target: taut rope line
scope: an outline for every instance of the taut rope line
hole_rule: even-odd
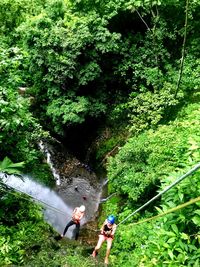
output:
[[[133,223],[135,225],[142,224],[142,223],[150,221],[164,216],[168,214],[176,211],[186,207],[190,205],[200,201],[200,196],[194,199],[192,199],[189,201],[179,205],[166,211],[167,212],[162,212],[162,213],[157,215],[150,218],[145,219],[137,222]]]
[[[65,211],[62,211],[59,209],[55,207],[54,207],[51,205],[29,194],[24,192],[19,189],[17,189],[11,186],[5,185],[8,187],[14,190],[15,191],[28,196],[32,199],[29,199],[21,196],[19,197],[25,199],[29,201],[34,200],[41,203],[46,206],[55,211],[60,213],[64,215],[65,215],[67,214],[63,212]],[[5,189],[1,188],[1,190],[8,191]],[[11,192],[9,193],[14,195],[14,193]]]
[[[169,190],[177,184],[179,183],[188,176],[192,174],[194,172],[200,168],[200,163],[198,163],[198,164],[185,174],[183,175],[172,183],[172,184],[167,187],[162,191],[147,202],[139,208],[129,215],[123,220],[116,225],[118,226],[123,223],[129,218],[138,212],[151,203]],[[59,209],[56,208],[48,204],[43,201],[36,198],[31,195],[13,187],[9,186],[10,187],[16,191],[17,191],[26,195],[27,195],[33,199],[37,201],[42,203],[47,206],[53,210],[58,212],[64,215],[65,215],[65,213]],[[184,204],[177,206],[177,209],[179,206],[183,206]],[[169,210],[166,214],[171,212],[173,212]],[[155,217],[159,216],[160,217],[162,216],[156,215],[158,216],[153,216]],[[198,200],[194,199],[196,200],[194,201],[200,201]],[[193,203],[194,202],[188,204],[189,205]],[[163,216],[165,215],[163,214],[162,214]],[[151,219],[150,217],[149,220]],[[184,203],[186,204],[188,203]]]
[[[118,226],[123,223],[129,218],[138,212],[151,203],[165,193],[177,184],[179,183],[188,176],[192,174],[194,172],[200,168],[200,163],[198,163],[198,164],[185,174],[183,175],[172,183],[172,184],[167,187],[162,191],[147,202],[139,208],[129,215],[116,226]]]

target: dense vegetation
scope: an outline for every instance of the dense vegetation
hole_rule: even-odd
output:
[[[94,167],[101,165],[106,169],[109,180],[109,193],[118,192],[116,196],[103,205],[102,217],[109,213],[117,214],[118,223],[134,210],[200,161],[200,100],[200,59],[199,36],[200,4],[198,0],[107,0],[103,1],[95,0],[2,0],[0,4],[0,142],[0,171],[10,173],[23,167],[23,172],[32,174],[34,178],[52,186],[52,176],[49,168],[43,161],[43,157],[38,147],[39,139],[55,137],[63,141],[66,137],[77,136],[76,131],[87,129],[87,136],[91,130],[95,133],[89,143],[86,136],[80,141],[91,147]],[[199,202],[155,220],[135,226],[132,221],[152,216],[188,201],[200,195],[199,170],[162,196],[157,202],[118,227],[109,262],[115,266],[138,266],[142,267],[161,266],[200,266],[200,252],[199,247],[200,206]],[[0,245],[0,266],[18,265],[24,266],[76,266],[80,263],[84,266],[92,266],[96,264],[85,256],[83,250],[74,244],[65,252],[65,243],[56,244],[52,238],[54,232],[43,220],[40,208],[20,195],[8,190],[1,183],[0,190],[0,226],[1,230]]]

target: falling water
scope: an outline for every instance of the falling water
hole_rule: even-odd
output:
[[[86,208],[86,212],[85,216],[81,222],[81,226],[93,219],[96,212],[97,212],[100,201],[100,193],[99,189],[95,189],[90,185],[88,181],[80,177],[73,178],[71,184],[64,188],[60,187],[60,195],[53,190],[32,180],[30,176],[23,176],[23,180],[18,177],[14,175],[8,175],[6,176],[2,173],[0,173],[0,179],[8,186],[20,192],[28,195],[43,205],[44,207],[43,211],[45,220],[60,233],[62,233],[65,226],[68,221],[71,220],[71,216],[74,208],[83,204],[84,204]],[[73,234],[74,226],[71,226],[66,234],[67,238],[72,238]]]
[[[32,180],[31,177],[23,175],[23,180],[14,175],[8,175],[7,177],[2,173],[0,173],[0,177],[6,185],[18,191],[26,194],[41,203],[44,207],[43,211],[45,220],[51,225],[61,234],[66,224],[71,218],[72,213],[75,207],[82,205],[85,205],[86,209],[85,215],[80,225],[83,225],[95,219],[96,217],[100,202],[102,189],[106,184],[107,180],[102,183],[99,183],[95,174],[83,164],[76,159],[61,152],[62,148],[55,146],[50,146],[46,143],[40,142],[39,146],[41,150],[46,156],[47,163],[49,164],[56,182],[56,192],[53,190]],[[73,235],[74,226],[69,228],[66,235],[70,239]],[[59,150],[59,158],[57,156]],[[56,168],[53,166],[56,165]]]
[[[1,173],[0,175],[3,182],[8,186],[18,191],[26,194],[30,196],[34,199],[41,203],[44,207],[43,211],[45,220],[51,225],[61,234],[67,222],[71,219],[71,215],[73,210],[73,208],[69,206],[58,196],[56,192],[36,182],[31,180],[31,178],[27,176],[23,176],[23,180],[18,177],[14,175],[5,176]],[[73,232],[69,230],[66,235],[71,238]]]
[[[97,181],[96,177],[88,165],[82,163],[76,159],[63,152],[62,147],[56,142],[53,146],[45,142],[40,141],[39,146],[41,150],[46,154],[47,161],[57,182],[57,186],[56,190],[61,198],[65,201],[64,202],[74,208],[80,205],[84,204],[86,207],[86,212],[84,217],[81,223],[85,223],[89,221],[94,219],[94,214],[98,211],[101,195],[103,185]],[[70,167],[70,173],[60,173],[61,170],[65,169],[67,165]],[[91,184],[91,180],[93,181],[93,185]],[[62,161],[63,157],[66,160]],[[65,165],[66,161],[68,163]],[[54,167],[55,164],[57,168]],[[59,157],[56,156],[59,154]]]
[[[60,185],[60,175],[58,174],[53,166],[52,160],[51,159],[51,155],[47,147],[46,148],[41,140],[39,143],[39,146],[42,152],[44,152],[46,155],[47,162],[49,165],[51,169],[53,175],[56,181],[56,184],[59,185]]]

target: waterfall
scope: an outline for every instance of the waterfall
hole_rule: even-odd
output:
[[[81,222],[81,226],[82,225],[94,219],[96,213],[100,202],[101,188],[97,187],[96,189],[91,186],[89,182],[81,177],[72,177],[72,182],[68,186],[62,187],[62,184],[59,188],[59,194],[45,186],[32,180],[28,175],[23,175],[23,179],[21,179],[17,176],[13,175],[6,175],[6,176],[2,173],[0,173],[0,179],[8,186],[21,193],[23,193],[29,196],[38,202],[43,205],[44,209],[43,208],[44,219],[55,229],[61,234],[65,227],[67,222],[71,221],[71,216],[74,208],[83,204],[86,208],[86,212],[84,217]],[[75,225],[69,228],[66,234],[67,238],[72,238]]]
[[[59,185],[60,185],[61,181],[60,180],[60,175],[58,174],[53,166],[52,160],[51,159],[51,155],[47,147],[46,148],[41,140],[39,143],[39,146],[40,150],[46,154],[46,158],[47,162],[49,165],[51,169],[53,175],[56,181],[56,184]]]
[[[10,187],[22,193],[26,194],[30,196],[35,200],[36,200],[44,206],[43,212],[45,220],[52,226],[60,233],[62,233],[65,226],[67,222],[71,219],[71,215],[73,210],[73,208],[67,205],[60,197],[56,192],[34,181],[28,176],[23,176],[23,180],[18,177],[14,175],[5,175],[1,172],[0,177],[5,184]],[[72,229],[69,229],[66,236],[70,238],[72,237]]]
[[[91,220],[93,220],[95,215],[98,210],[99,205],[101,196],[102,186],[99,182],[96,176],[92,171],[88,165],[81,162],[77,159],[70,155],[63,149],[62,144],[58,144],[58,142],[54,142],[53,144],[48,144],[50,143],[40,141],[39,146],[41,150],[46,154],[47,160],[51,167],[53,174],[59,177],[57,180],[57,186],[56,190],[59,195],[64,201],[67,204],[74,208],[83,204],[86,206],[86,211],[85,216],[82,221],[83,224]]]
[[[8,175],[7,177],[2,173],[0,173],[0,177],[6,185],[18,191],[26,194],[41,203],[44,207],[43,211],[45,220],[51,225],[60,233],[62,233],[67,223],[71,220],[71,216],[74,208],[84,204],[86,208],[85,215],[81,221],[81,226],[89,222],[95,220],[99,206],[101,195],[103,185],[98,180],[95,174],[87,165],[82,163],[78,160],[65,152],[63,149],[62,144],[55,143],[50,145],[41,141],[39,145],[40,150],[45,154],[47,163],[49,164],[56,181],[56,192],[37,182],[27,175],[23,175],[23,180],[14,175]],[[72,237],[75,226],[71,226],[65,235],[70,238]]]

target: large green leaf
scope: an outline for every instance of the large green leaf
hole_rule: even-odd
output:
[[[24,162],[14,163],[7,157],[5,157],[1,163],[0,161],[0,171],[3,172],[7,173],[8,174],[21,174],[21,169],[23,168],[24,164]]]

